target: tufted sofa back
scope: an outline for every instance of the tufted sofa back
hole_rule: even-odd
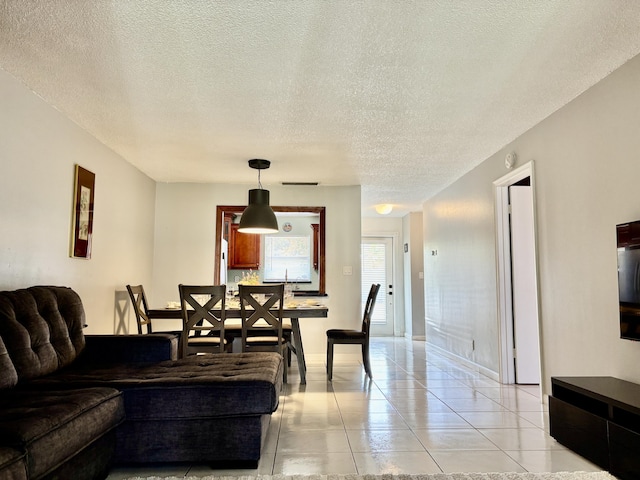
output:
[[[4,344],[0,336],[0,389],[11,387],[17,385],[17,373],[15,369]]]
[[[0,292],[0,388],[10,387],[21,381],[32,379],[51,373],[72,363],[84,348],[85,342],[83,331],[85,320],[85,313],[79,296],[68,287],[37,286],[18,290]],[[4,348],[8,354],[3,354]]]

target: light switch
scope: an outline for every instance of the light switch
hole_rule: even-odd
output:
[[[419,279],[424,279],[424,272],[419,272]]]
[[[343,266],[343,275],[348,276],[352,275],[352,266]]]

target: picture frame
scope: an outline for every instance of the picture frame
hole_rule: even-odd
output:
[[[70,257],[76,258],[91,259],[91,254],[94,207],[95,179],[94,173],[76,164],[75,171],[72,224]]]

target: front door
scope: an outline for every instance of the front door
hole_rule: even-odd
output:
[[[371,326],[371,336],[394,336],[394,319],[393,265],[393,237],[363,237],[361,245],[362,282],[361,291],[362,312],[372,284],[377,283],[381,284],[373,311]]]

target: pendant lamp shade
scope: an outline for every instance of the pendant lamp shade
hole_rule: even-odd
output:
[[[269,204],[269,198],[270,194],[268,190],[260,189],[249,190],[248,199],[249,200],[247,208],[243,211],[238,228],[238,232],[255,234],[276,233],[279,231],[277,219]]]
[[[242,233],[258,234],[275,233],[279,231],[277,220],[275,215],[269,204],[269,191],[263,189],[260,180],[260,171],[264,169],[268,169],[270,165],[270,161],[262,159],[254,159],[247,161],[250,167],[258,170],[258,189],[249,190],[248,201],[248,205],[243,213],[237,230]]]

